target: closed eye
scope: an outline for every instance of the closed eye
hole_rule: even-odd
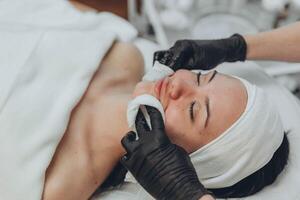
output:
[[[194,121],[194,109],[193,109],[196,102],[197,101],[193,101],[190,105],[189,111],[191,120],[192,120],[193,123]]]
[[[191,105],[190,103],[189,111],[190,117],[192,122],[194,122],[194,106],[196,102],[197,101],[192,101]],[[200,85],[200,80],[201,72],[198,72],[197,75],[197,83],[199,87]]]
[[[210,112],[211,114],[210,109],[211,111],[210,104],[210,99],[207,97],[206,96],[205,103],[205,104],[207,115],[205,122],[205,125],[203,126],[207,127],[207,124],[210,118]],[[193,101],[190,107],[190,113],[192,121],[193,123],[194,121],[194,113],[193,109],[196,102],[197,101]],[[208,81],[209,84],[215,77],[217,73],[217,71],[215,70],[212,75]],[[200,76],[202,75],[200,71],[198,74],[197,72],[197,81],[199,87],[200,85]]]

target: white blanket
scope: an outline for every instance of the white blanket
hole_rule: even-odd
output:
[[[0,5],[0,163],[0,199],[15,200],[22,199],[40,199],[42,194],[45,174],[46,169],[50,162],[57,146],[66,129],[71,111],[78,102],[85,91],[93,74],[107,51],[115,40],[129,41],[136,36],[136,30],[124,20],[108,13],[97,14],[91,13],[82,14],[70,5],[67,1],[59,0],[1,0]]]

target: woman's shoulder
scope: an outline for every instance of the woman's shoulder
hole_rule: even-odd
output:
[[[87,90],[87,96],[93,97],[97,95],[109,92],[117,92],[121,93],[126,92],[131,92],[136,84],[140,81],[143,75],[144,71],[144,61],[142,56],[140,52],[133,44],[127,43],[115,43],[110,49],[105,56],[100,64],[98,69],[95,73],[93,77]]]
[[[136,46],[130,43],[117,42],[113,45],[103,59],[97,72],[96,75],[102,76],[106,76],[106,79],[124,79],[128,82],[133,82],[135,83],[140,81],[143,75],[144,71],[144,62],[143,57],[141,53]]]

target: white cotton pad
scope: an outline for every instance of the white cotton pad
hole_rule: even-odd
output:
[[[171,68],[158,62],[159,61],[155,61],[154,65],[153,66],[150,71],[146,73],[142,79],[142,81],[152,81],[161,79],[165,77],[173,74],[174,72]]]
[[[157,98],[148,94],[144,94],[144,95],[139,96],[129,102],[127,109],[127,118],[128,126],[134,131],[136,131],[135,122],[136,117],[138,112],[139,107],[141,106],[141,109],[150,128],[151,128],[149,115],[148,114],[144,106],[145,105],[151,106],[157,108],[160,112],[163,118],[163,120],[165,120],[164,111],[162,105]]]

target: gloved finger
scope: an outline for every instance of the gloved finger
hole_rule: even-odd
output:
[[[164,54],[168,51],[164,50],[162,51],[157,51],[154,53],[153,60],[153,64],[152,64],[153,66],[155,61],[159,61],[163,58]]]
[[[121,143],[124,148],[128,154],[129,155],[134,151],[137,145],[136,136],[136,134],[132,131],[128,132],[121,140]]]
[[[130,158],[128,154],[125,154],[125,155],[121,157],[120,162],[126,169],[129,169],[129,164],[130,166],[129,161],[130,163]]]
[[[170,49],[170,50],[173,54],[173,56],[170,62],[169,61],[169,66],[176,71],[176,70],[181,69],[187,69],[187,64],[190,59],[188,58],[192,57],[193,54],[192,49],[185,45],[183,44],[185,43],[180,43],[180,45],[175,48],[175,47]]]
[[[140,108],[139,108],[136,119],[135,123],[138,136],[141,137],[142,137],[143,133],[145,133],[149,131],[150,131],[150,129],[146,121],[145,117]]]
[[[168,66],[169,66],[170,61],[171,62],[173,55],[173,53],[171,51],[167,50],[168,51],[164,51],[164,52],[158,61],[162,64]]]
[[[121,157],[120,162],[128,171],[130,171],[133,176],[135,176],[136,173],[141,171],[141,169],[143,166],[142,164],[144,159],[143,158],[141,159],[137,158],[133,156],[128,156],[128,154],[125,154],[125,155]]]
[[[157,129],[164,130],[165,126],[164,128],[164,122],[161,114],[159,110],[151,106],[145,106],[150,117],[151,125],[152,129]]]

